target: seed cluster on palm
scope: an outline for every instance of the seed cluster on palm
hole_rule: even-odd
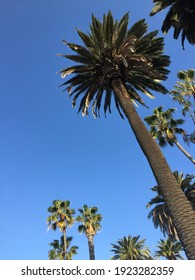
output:
[[[182,31],[182,45],[184,48],[184,42],[186,38],[191,44],[195,44],[195,1],[193,0],[153,0],[154,3],[156,3],[150,14],[151,16],[168,7],[170,8],[164,20],[162,27],[162,32],[167,33],[172,26],[174,29],[174,33],[173,35],[176,40],[179,36]]]
[[[85,46],[82,46],[64,41],[65,44],[76,54],[72,55],[60,55],[73,61],[79,64],[60,70],[61,75],[64,79],[69,73],[75,75],[60,86],[67,86],[65,90],[69,91],[69,97],[73,97],[72,104],[74,108],[77,100],[81,96],[80,105],[78,111],[84,115],[88,115],[88,108],[92,103],[92,112],[94,117],[99,116],[101,105],[103,101],[104,112],[111,111],[111,102],[112,96],[114,96],[115,104],[121,116],[120,104],[116,95],[113,91],[112,80],[117,78],[121,79],[131,100],[135,103],[145,104],[138,92],[141,92],[152,98],[154,97],[151,90],[163,93],[168,93],[164,86],[160,84],[160,81],[166,80],[168,72],[167,67],[170,63],[169,57],[163,54],[163,46],[164,48],[163,38],[156,38],[158,31],[147,33],[147,24],[144,19],[137,22],[128,30],[129,13],[125,14],[120,21],[114,21],[112,13],[108,12],[103,18],[103,22],[101,22],[92,14],[92,23],[90,26],[90,33],[86,34],[79,30],[77,32]]]

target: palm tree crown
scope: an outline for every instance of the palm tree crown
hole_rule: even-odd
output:
[[[173,241],[168,238],[168,239],[165,240],[161,239],[160,240],[158,243],[160,245],[156,246],[159,250],[155,251],[154,257],[156,258],[163,257],[167,259],[168,260],[173,260],[184,259],[180,253],[182,251],[183,251],[181,244],[179,241]]]
[[[173,100],[178,102],[183,106],[182,111],[183,115],[185,116],[187,112],[190,112],[190,115],[195,125],[195,109],[193,109],[193,102],[195,102],[195,71],[194,69],[191,69],[187,70],[179,71],[177,74],[177,78],[178,76],[179,80],[176,84],[171,92],[170,92],[173,97]]]
[[[78,215],[76,219],[76,220],[82,224],[78,226],[79,232],[81,232],[86,234],[95,235],[99,230],[100,232],[101,227],[100,223],[102,219],[102,215],[97,213],[98,209],[97,207],[88,207],[87,205],[83,205],[83,208],[79,208],[78,211],[79,211],[81,215]]]
[[[162,32],[167,33],[172,26],[174,29],[174,38],[177,40],[182,30],[182,45],[184,48],[184,42],[186,37],[190,44],[195,44],[195,4],[194,0],[153,0],[154,3],[156,3],[150,14],[151,16],[168,7],[170,7],[169,11],[166,16],[162,26]]]
[[[66,237],[67,250],[66,255],[66,259],[64,256],[64,238],[62,235],[60,241],[59,240],[55,240],[48,244],[54,249],[52,249],[48,252],[48,256],[50,260],[64,260],[64,259],[68,260],[72,260],[73,256],[77,254],[78,248],[78,246],[72,246],[70,247],[73,237],[72,236]]]
[[[114,252],[115,256],[110,259],[117,260],[142,260],[151,259],[150,252],[150,251],[146,245],[145,247],[145,239],[139,240],[140,236],[137,236],[133,237],[129,235],[128,237],[122,237],[124,238],[118,240],[117,243],[119,244],[111,244],[113,248],[110,252]]]
[[[74,222],[74,218],[73,215],[75,214],[75,210],[74,209],[70,209],[70,201],[68,201],[54,200],[52,204],[54,204],[48,208],[48,212],[52,214],[47,218],[48,228],[53,228],[51,229],[56,230],[56,228],[60,228],[58,229],[63,232],[66,228],[68,226],[72,226]]]
[[[178,141],[176,135],[176,134],[180,134],[184,136],[186,135],[186,132],[180,127],[179,126],[183,124],[185,120],[181,119],[175,119],[173,118],[173,114],[175,110],[174,108],[171,108],[166,111],[163,112],[163,107],[161,106],[153,110],[153,115],[151,116],[146,117],[145,120],[150,126],[150,131],[154,139],[158,139],[159,145],[163,147],[167,145],[168,144],[172,146],[175,144],[186,157],[188,157],[193,164],[195,164],[195,160],[183,147]]]
[[[71,73],[75,74],[74,77],[65,82],[60,86],[65,86],[69,93],[69,97],[74,96],[72,104],[75,108],[77,98],[82,95],[78,112],[82,111],[82,115],[88,115],[88,108],[92,102],[92,112],[94,117],[99,116],[102,99],[104,95],[104,112],[111,111],[111,98],[114,93],[115,104],[121,116],[120,104],[112,88],[112,80],[116,78],[120,78],[124,84],[128,94],[133,102],[138,102],[145,105],[138,92],[139,91],[152,98],[153,96],[150,90],[154,90],[163,93],[167,93],[167,90],[159,82],[166,79],[168,72],[167,67],[170,62],[169,57],[163,54],[163,38],[156,38],[158,31],[154,31],[147,34],[147,25],[144,19],[137,22],[128,30],[128,25],[129,13],[125,14],[119,22],[114,20],[111,12],[103,16],[103,24],[92,14],[92,23],[90,26],[90,33],[86,34],[77,29],[78,34],[85,45],[81,46],[63,41],[76,55],[60,55],[79,64],[66,68],[60,71],[62,78]]]
[[[182,119],[173,119],[173,114],[176,109],[175,108],[171,108],[166,111],[163,111],[163,107],[159,106],[158,108],[154,109],[153,114],[152,116],[145,117],[145,121],[150,125],[150,131],[154,139],[158,139],[160,147],[161,146],[165,146],[168,144],[172,146],[173,146],[176,140],[176,134],[185,134],[185,131],[181,128],[177,126],[184,124],[184,120]]]

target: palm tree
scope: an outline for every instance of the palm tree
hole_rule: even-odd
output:
[[[101,214],[98,214],[98,208],[96,207],[88,207],[87,205],[83,205],[83,208],[78,209],[78,210],[81,214],[82,215],[77,216],[76,220],[80,223],[81,223],[78,227],[78,231],[81,233],[85,233],[86,236],[88,240],[89,252],[90,261],[91,260],[95,260],[94,241],[94,237],[101,228],[100,221],[101,223],[102,218]]]
[[[179,241],[173,241],[168,238],[168,239],[165,240],[161,239],[160,240],[158,243],[159,245],[155,247],[159,248],[159,250],[155,251],[154,257],[156,258],[163,257],[167,259],[168,260],[177,260],[179,259],[183,260],[184,259],[180,253],[180,251],[183,251],[181,244]]]
[[[152,135],[153,138],[158,140],[159,145],[162,147],[166,146],[168,143],[171,147],[175,144],[186,157],[190,159],[193,164],[195,164],[195,159],[193,159],[191,155],[186,151],[178,141],[176,135],[176,134],[180,134],[185,135],[185,131],[181,128],[177,126],[184,124],[184,120],[182,119],[173,119],[173,114],[175,110],[174,108],[171,108],[166,111],[163,111],[163,107],[159,105],[159,107],[154,109],[153,114],[152,116],[149,116],[144,119],[150,127],[150,131]]]
[[[171,217],[165,201],[163,196],[158,186],[154,186],[151,190],[158,194],[153,198],[149,202],[146,207],[148,208],[152,206],[154,206],[154,208],[149,212],[148,217],[148,218],[152,218],[155,229],[159,227],[163,234],[169,236],[169,239],[174,240],[179,240],[178,236],[177,231],[174,225],[173,220]],[[190,203],[193,210],[195,211],[195,182],[191,182],[195,177],[194,175],[191,175],[187,174],[184,178],[183,173],[179,173],[178,171],[174,171],[173,173],[181,189],[184,193]]]
[[[82,111],[82,115],[88,115],[88,108],[92,103],[92,112],[95,117],[99,117],[102,100],[104,98],[104,112],[111,111],[111,98],[114,97],[116,107],[120,115],[123,116],[121,108],[127,118],[140,146],[146,157],[149,163],[153,173],[162,192],[179,234],[189,259],[195,259],[195,213],[193,212],[189,203],[180,189],[158,145],[157,145],[134,108],[133,102],[138,102],[145,105],[138,92],[139,91],[152,98],[153,96],[150,90],[155,90],[162,93],[167,93],[167,89],[159,83],[167,78],[169,61],[169,57],[163,54],[163,38],[156,38],[158,31],[147,33],[147,25],[145,20],[140,20],[128,30],[128,13],[124,15],[120,21],[114,21],[112,13],[108,12],[103,18],[103,24],[93,15],[90,27],[91,32],[86,34],[77,29],[78,34],[85,45],[83,46],[63,41],[76,55],[60,55],[71,60],[79,64],[61,70],[60,73],[63,78],[70,73],[75,75],[61,85],[66,87],[70,97],[74,96],[72,103],[73,107],[76,106],[77,99],[81,97],[80,104],[78,112]]]
[[[172,26],[174,29],[174,38],[177,40],[182,30],[182,45],[184,48],[184,42],[186,37],[190,44],[195,44],[195,23],[194,25],[195,19],[195,4],[194,0],[153,0],[154,3],[156,3],[150,14],[152,16],[168,7],[170,8],[164,20],[162,27],[162,32],[167,33]]]
[[[177,74],[177,78],[178,76],[179,80],[173,88],[174,89],[170,92],[173,98],[173,100],[179,102],[183,107],[182,112],[184,116],[185,116],[187,112],[190,112],[190,115],[195,125],[195,111],[193,108],[193,102],[195,102],[195,71],[194,69],[191,69],[187,70],[179,71]]]
[[[195,70],[193,69],[188,69],[190,70],[185,70],[177,72],[177,78],[178,76],[179,80],[173,88],[174,89],[170,92],[172,96],[174,101],[178,102],[182,107],[182,113],[185,117],[187,112],[189,112],[190,116],[191,117],[194,124],[195,124],[195,108],[194,110],[193,106],[195,103]],[[185,142],[190,143],[195,143],[195,130],[191,133],[185,134],[184,137]]]
[[[63,241],[64,247],[64,257],[66,260],[66,252],[67,248],[66,239],[66,233],[67,227],[68,227],[72,226],[75,220],[73,216],[75,214],[75,210],[74,209],[70,209],[70,201],[66,200],[67,201],[55,200],[54,200],[52,204],[53,205],[48,208],[48,212],[52,214],[47,218],[48,228],[48,229],[53,228],[51,229],[56,230],[57,228],[63,233],[64,243]]]
[[[133,237],[129,235],[128,237],[122,237],[124,238],[118,240],[117,243],[118,244],[111,244],[113,248],[111,251],[112,252],[115,254],[111,259],[114,260],[147,260],[151,259],[150,252],[150,251],[146,245],[145,244],[145,239],[139,240],[140,236],[137,236]]]
[[[78,247],[79,246],[72,246],[70,247],[71,242],[73,238],[72,236],[68,237],[66,237],[66,244],[67,248],[66,253],[66,257],[65,259],[64,252],[64,238],[62,235],[60,241],[59,240],[55,240],[52,242],[48,244],[52,247],[54,248],[52,249],[48,252],[48,256],[50,260],[64,260],[64,259],[68,260],[72,260],[73,256],[76,255],[77,255]]]

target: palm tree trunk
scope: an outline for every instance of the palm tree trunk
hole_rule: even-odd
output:
[[[90,234],[88,234],[87,237],[88,241],[89,253],[90,260],[95,260],[95,258],[94,245],[93,238],[94,236]]]
[[[195,164],[195,159],[193,159],[191,155],[185,150],[179,142],[175,140],[174,142],[178,148],[182,151],[184,155],[190,159],[193,164]]]
[[[66,229],[64,229],[63,235],[64,247],[63,245],[64,255],[64,260],[66,260],[66,255],[67,251],[66,253],[67,249],[66,235]]]
[[[177,182],[166,160],[159,147],[154,140],[137,113],[127,92],[121,80],[122,79],[114,79],[112,82],[112,87],[129,122],[137,140],[140,146],[148,161],[158,185],[159,186],[164,198],[172,218],[178,234],[180,240],[182,244],[188,259],[195,260],[195,213],[192,208],[189,202],[182,191]]]

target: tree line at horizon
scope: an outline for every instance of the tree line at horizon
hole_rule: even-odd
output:
[[[125,14],[119,21],[114,19],[110,10],[103,18],[102,22],[93,15],[89,33],[76,29],[79,36],[84,46],[63,41],[65,45],[71,49],[72,53],[68,55],[61,54],[62,57],[73,61],[75,65],[63,69],[59,72],[63,78],[70,74],[74,75],[61,85],[71,98],[73,108],[79,100],[78,112],[81,112],[83,116],[88,116],[90,106],[94,117],[99,118],[102,106],[105,114],[111,111],[111,100],[114,99],[116,108],[122,118],[126,117],[155,177],[157,184],[152,190],[157,192],[157,197],[148,204],[148,206],[161,201],[150,214],[156,227],[160,227],[163,233],[168,235],[168,240],[159,242],[159,250],[166,244],[178,249],[182,247],[188,259],[195,260],[195,224],[194,201],[194,183],[190,182],[195,176],[187,174],[186,180],[189,186],[184,186],[182,175],[177,172],[172,172],[160,148],[167,145],[172,146],[176,145],[191,162],[195,165],[195,159],[182,146],[177,139],[177,135],[182,135],[185,142],[189,145],[195,143],[195,131],[186,132],[182,127],[184,119],[173,119],[174,108],[163,111],[163,106],[154,109],[153,115],[145,118],[146,123],[150,126],[150,132],[139,116],[135,108],[139,104],[147,106],[140,95],[142,94],[154,99],[153,91],[163,94],[169,94],[182,108],[182,113],[184,117],[188,114],[195,125],[195,117],[193,105],[195,98],[195,69],[183,70],[178,72],[178,81],[171,92],[160,83],[168,79],[170,60],[169,56],[164,54],[164,39],[158,36],[158,31],[147,32],[148,25],[144,19],[140,20],[128,29],[129,13]],[[182,32],[182,43],[183,47],[186,38],[190,44],[195,44],[195,6],[194,1],[181,1],[177,0],[167,1],[163,0],[159,1],[153,0],[156,4],[151,13],[153,15],[167,7],[170,9],[163,23],[162,30],[166,33],[173,26],[175,40]],[[98,230],[88,227],[90,215],[100,215],[96,225],[100,225],[101,215],[96,213],[98,209],[93,213],[89,212],[94,208],[86,205],[79,210],[80,214],[77,218],[80,223],[80,231],[84,232],[88,240],[90,259],[95,259],[93,239]],[[143,240],[138,241],[139,236],[133,237],[129,236],[119,240],[117,245],[113,243],[113,251],[117,256],[117,250],[129,244],[138,243],[142,251],[144,244]],[[65,219],[63,215],[53,223],[52,218],[48,221],[50,226],[54,229],[58,227],[62,231],[65,226]],[[64,234],[60,244],[67,248],[68,242]],[[69,212],[70,217],[66,221],[67,225],[72,223],[71,216],[73,212]],[[62,252],[64,260],[69,258],[66,254],[66,248]],[[53,205],[47,210],[52,213],[57,205]],[[146,248],[145,256],[150,254]]]

